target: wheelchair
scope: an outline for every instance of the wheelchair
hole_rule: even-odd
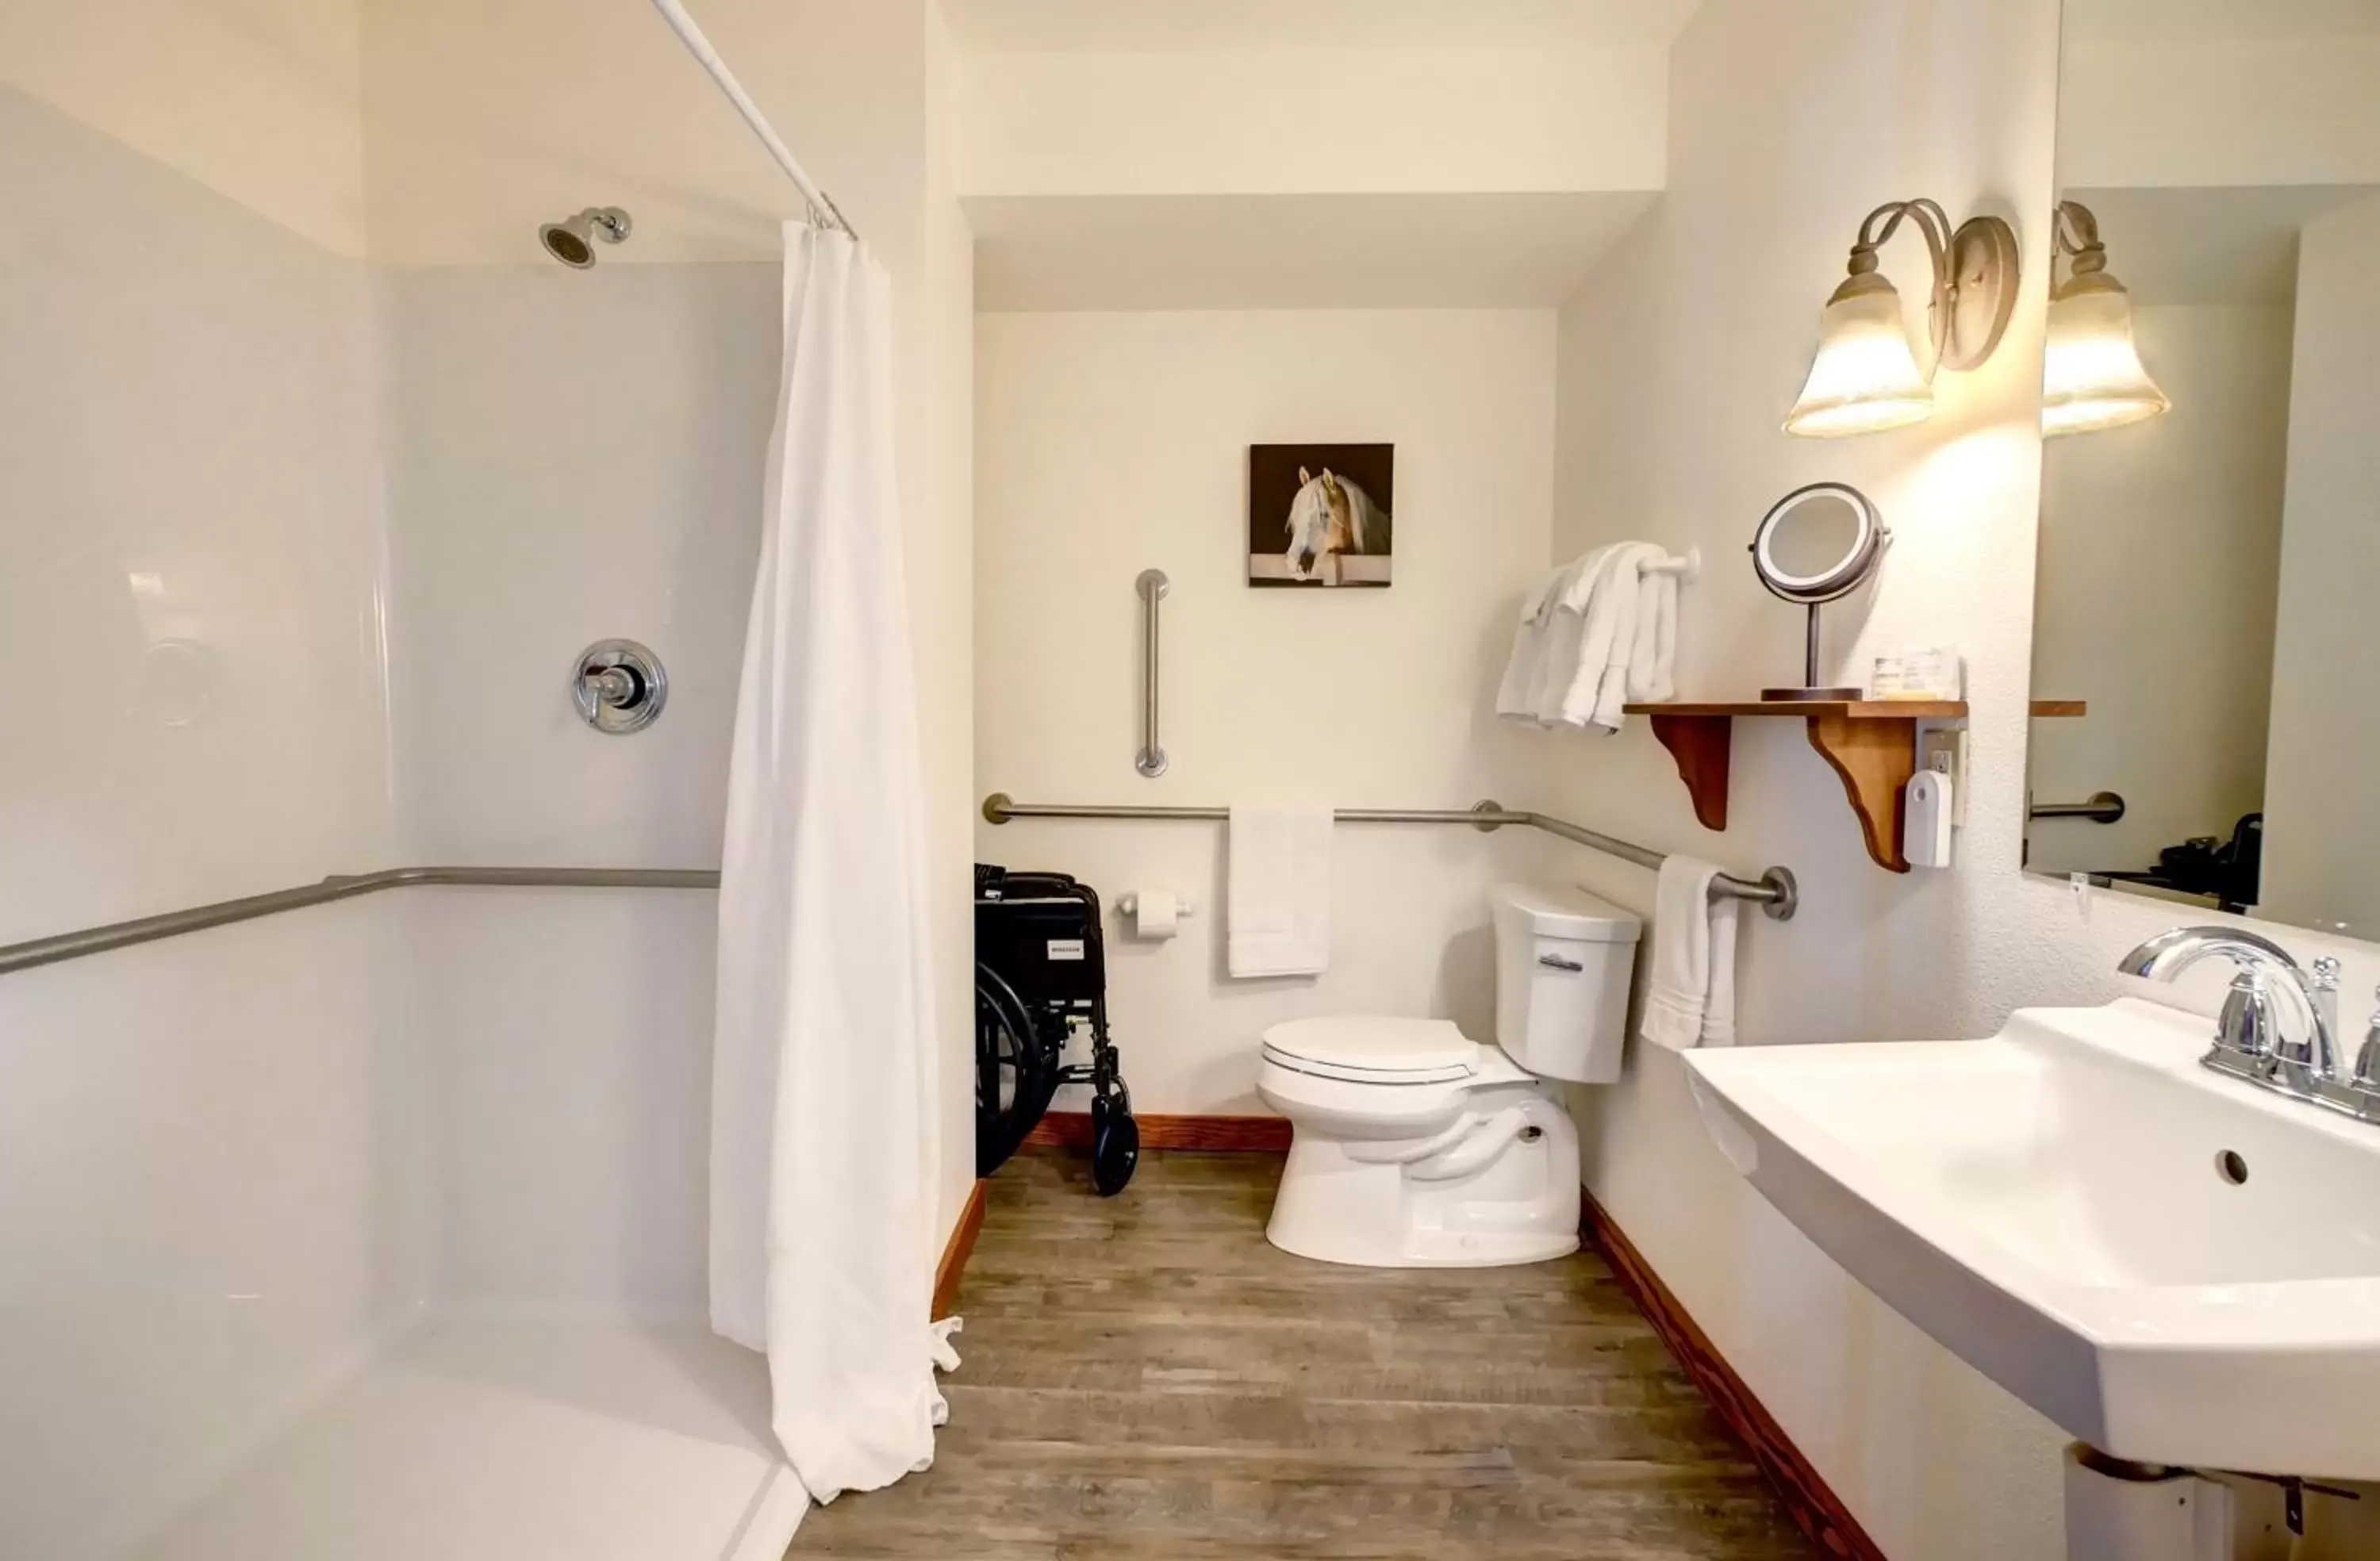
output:
[[[1011,1157],[1044,1115],[1060,1087],[1078,1083],[1091,1087],[1092,1181],[1099,1194],[1111,1197],[1127,1186],[1136,1168],[1140,1137],[1108,1025],[1101,913],[1096,890],[1063,873],[1010,871],[1002,866],[978,863],[975,873],[978,1175],[987,1176]],[[1063,1053],[1079,1026],[1090,1041],[1089,1061],[1067,1065]]]

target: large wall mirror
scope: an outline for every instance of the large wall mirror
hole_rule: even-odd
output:
[[[2066,0],[2058,154],[2060,201],[2048,347],[2026,850],[2031,869],[2380,940],[2380,0]]]

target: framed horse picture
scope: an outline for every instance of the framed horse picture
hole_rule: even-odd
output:
[[[1393,445],[1375,444],[1262,444],[1249,446],[1248,583],[1256,587],[1387,587],[1391,583],[1393,479]]]

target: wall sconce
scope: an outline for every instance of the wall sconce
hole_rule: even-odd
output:
[[[1954,229],[1939,203],[1921,198],[1881,205],[1864,220],[1850,257],[1848,279],[1836,289],[1823,311],[1819,344],[1804,387],[1782,427],[1791,435],[1828,438],[1872,432],[1925,420],[1933,412],[1932,369],[1921,370],[1910,345],[1898,292],[1877,271],[1876,252],[1908,218],[1925,236],[1934,269],[1929,326],[1933,365],[1965,371],[1980,366],[1996,347],[2013,311],[2020,262],[2014,232],[1998,217],[1975,216]]]
[[[2057,253],[2071,257],[2067,282],[2053,287],[2046,325],[2043,429],[2046,437],[2100,430],[2143,420],[2168,411],[2171,404],[2141,362],[2133,335],[2131,310],[2127,289],[2106,271],[2106,254],[2094,212],[2077,201],[2061,200],[2056,209],[2054,229]]]

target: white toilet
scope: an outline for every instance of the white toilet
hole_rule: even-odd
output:
[[[1504,884],[1490,890],[1497,948],[1496,1044],[1473,1042],[1448,1021],[1391,1017],[1326,1017],[1286,1022],[1264,1032],[1259,1094],[1293,1123],[1293,1143],[1267,1232],[1275,1247],[1312,1259],[1378,1267],[1483,1266],[1546,1261],[1577,1249],[1580,1201],[1577,1132],[1550,1082],[1611,1083],[1619,1078],[1638,917],[1583,892]]]

